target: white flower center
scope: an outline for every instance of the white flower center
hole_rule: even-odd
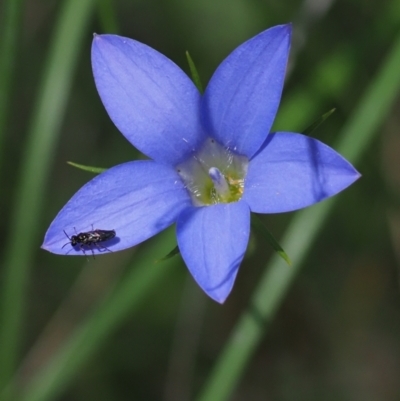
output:
[[[190,158],[176,167],[178,173],[185,184],[195,206],[206,206],[221,203],[227,203],[239,201],[243,195],[245,178],[248,166],[248,161],[247,157],[237,154],[233,151],[221,145],[211,138],[207,139],[199,151],[193,153]]]

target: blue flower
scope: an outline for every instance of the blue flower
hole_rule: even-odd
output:
[[[334,195],[350,185],[360,176],[351,164],[329,147],[316,140],[300,134],[285,132],[269,133],[279,105],[290,46],[291,25],[281,25],[264,31],[235,49],[218,67],[202,96],[185,73],[170,60],[150,47],[131,39],[113,35],[95,35],[92,48],[92,66],[97,89],[109,116],[128,141],[151,159],[125,163],[114,167],[97,176],[80,189],[58,214],[46,233],[43,248],[57,254],[84,255],[80,246],[62,246],[69,242],[64,232],[70,236],[99,229],[116,231],[116,239],[91,247],[94,253],[110,250],[116,251],[135,246],[175,223],[180,252],[194,279],[209,296],[220,303],[224,302],[231,290],[240,264],[245,254],[250,232],[250,213],[277,213],[291,211],[306,207]]]

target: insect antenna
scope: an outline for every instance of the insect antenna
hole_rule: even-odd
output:
[[[67,245],[72,243],[72,240],[71,239],[65,231],[66,230],[63,230],[65,235],[66,235],[66,237],[71,241],[69,242],[68,242],[61,247],[63,248]]]

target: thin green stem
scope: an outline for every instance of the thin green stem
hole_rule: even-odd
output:
[[[278,256],[274,256],[266,268],[263,276],[251,300],[250,305],[243,314],[233,331],[203,391],[197,399],[199,401],[220,401],[227,400],[234,390],[247,364],[268,327],[288,290],[289,286],[295,278],[310,249],[312,244],[338,198],[334,198],[298,213],[292,222],[282,242],[283,248],[289,252],[295,264],[289,268]],[[362,154],[369,145],[373,137],[389,112],[400,89],[400,34],[376,78],[370,85],[351,118],[343,129],[337,149],[354,163],[359,160]]]
[[[91,14],[94,0],[67,0],[63,5],[45,68],[41,86],[29,131],[15,198],[15,206],[7,243],[4,249],[6,250],[5,261],[3,265],[5,274],[2,295],[2,312],[0,328],[0,389],[8,382],[15,368],[21,339],[23,312],[25,301],[27,283],[34,253],[38,246],[38,227],[45,194],[44,187],[49,174],[52,157],[65,111],[77,60],[82,43],[82,39]]]
[[[0,168],[2,165],[2,147],[6,128],[7,118],[10,108],[10,91],[12,86],[14,66],[18,47],[17,45],[18,41],[21,17],[23,6],[23,0],[5,0],[2,9],[3,10],[1,24],[2,28],[0,36]]]

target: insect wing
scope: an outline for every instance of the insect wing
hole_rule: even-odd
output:
[[[113,239],[116,235],[116,234],[115,230],[105,230],[97,229],[92,232],[98,237],[98,238],[97,242],[101,242],[106,241]]]

